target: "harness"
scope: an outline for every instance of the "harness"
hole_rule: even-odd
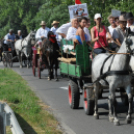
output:
[[[115,55],[111,54],[104,60],[104,61],[100,71],[100,77],[98,77],[96,81],[93,82],[93,84],[101,80],[104,80],[108,85],[108,82],[104,79],[108,76],[111,76],[116,75],[114,76],[121,75],[128,75],[133,72],[130,70],[116,71],[110,71],[111,69],[112,64],[115,57]],[[131,33],[128,29],[128,31],[125,43],[126,43],[127,51],[128,52],[123,54],[128,54],[129,56],[133,56],[134,54],[134,50],[131,50],[130,47],[131,43],[132,45],[132,41],[129,37],[128,39],[128,36],[131,37],[131,35],[134,35],[134,33]],[[103,69],[106,62],[111,56],[113,56],[109,67],[107,72],[103,74]],[[120,53],[114,53],[117,54],[122,54]]]

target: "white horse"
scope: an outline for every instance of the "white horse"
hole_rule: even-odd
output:
[[[130,76],[128,70],[130,69],[129,62],[130,64],[130,59],[132,60],[131,58],[134,53],[134,36],[129,36],[129,37],[124,39],[124,41],[122,45],[117,53],[130,53],[130,55],[128,54],[120,54],[112,55],[112,56],[108,58],[108,56],[111,54],[100,54],[95,57],[92,63],[92,81],[96,83],[94,83],[95,95],[95,109],[94,115],[97,119],[99,118],[98,109],[97,102],[98,104],[98,95],[99,87],[102,86],[106,86],[106,82],[109,86],[109,98],[108,102],[109,106],[109,120],[110,122],[114,122],[115,125],[119,125],[120,123],[118,118],[117,117],[116,109],[115,90],[118,88],[124,88],[128,96],[129,103],[129,107],[128,112],[126,119],[127,123],[131,123],[132,119],[131,115],[132,113],[132,105],[133,99],[131,89],[131,81],[132,77]],[[102,75],[109,71],[113,71],[112,74],[108,74],[103,78],[100,80],[101,72],[102,72]]]
[[[23,39],[20,39],[15,42],[15,48],[17,56],[19,56],[20,68],[22,68],[23,64],[22,65],[23,60],[22,62],[23,59],[22,58],[24,55],[27,59],[27,68],[29,68],[30,58],[32,51],[32,45],[34,45],[35,41],[35,36],[36,32],[35,31],[31,31],[28,35],[28,36]]]

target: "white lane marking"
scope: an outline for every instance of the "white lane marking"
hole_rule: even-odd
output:
[[[59,87],[64,90],[68,90],[68,87]]]

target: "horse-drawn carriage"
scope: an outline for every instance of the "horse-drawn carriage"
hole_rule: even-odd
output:
[[[68,94],[69,104],[72,109],[77,109],[79,106],[80,99],[80,95],[83,95],[84,108],[85,112],[87,115],[91,115],[94,113],[95,118],[99,118],[97,110],[97,105],[96,96],[98,100],[99,99],[103,99],[102,94],[103,93],[108,92],[109,87],[110,88],[107,84],[104,86],[100,82],[98,89],[95,90],[95,84],[100,80],[104,78],[105,78],[105,76],[110,76],[110,78],[115,77],[121,77],[123,76],[125,80],[125,77],[129,77],[129,72],[127,71],[109,71],[108,73],[104,73],[104,75],[103,74],[97,78],[94,83],[92,82],[91,67],[92,62],[90,58],[88,50],[88,46],[84,42],[83,45],[77,45],[75,50],[76,56],[75,60],[70,58],[66,58],[60,59],[60,72],[61,74],[69,77],[70,79],[69,83],[68,84]],[[130,98],[128,98],[128,93],[133,92],[133,88],[132,87],[130,92],[128,88],[128,92],[126,94],[126,89],[121,87],[122,88],[116,88],[115,92],[120,92],[120,95],[122,96],[119,96],[124,104],[124,105],[128,105],[128,103],[130,107],[129,109],[127,119],[126,117],[127,123],[129,123],[131,122],[131,112]],[[110,114],[109,120],[113,122],[114,122],[115,125],[119,125],[119,121],[116,116],[116,112],[114,116],[110,115],[113,114],[111,112]],[[69,45],[73,46],[71,45],[73,44],[68,41],[63,40],[62,42],[65,44]],[[126,39],[128,42],[127,46],[130,52],[131,52],[129,46],[129,39]],[[119,53],[116,55],[123,56],[124,53],[123,53]],[[115,104],[113,103],[109,102],[109,105]],[[110,102],[110,99],[108,97],[104,97],[105,99],[108,98]],[[127,50],[128,52],[127,48],[125,53],[127,54]],[[103,70],[105,63],[102,67]],[[66,51],[70,53],[72,52],[70,51]],[[127,64],[126,62],[127,66],[129,66],[128,62]],[[112,60],[110,65],[111,65],[113,61]],[[109,55],[111,54],[107,54],[105,55]],[[105,84],[105,81],[101,81],[104,82]],[[128,55],[127,55],[128,57],[130,56]],[[122,86],[124,84],[123,82]],[[95,110],[95,114],[94,111],[94,109]],[[63,46],[62,49],[64,48]]]

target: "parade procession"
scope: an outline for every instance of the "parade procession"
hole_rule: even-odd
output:
[[[134,95],[134,19],[134,12],[130,10],[132,9],[131,2],[127,5],[130,9],[120,7],[120,8],[113,7],[109,4],[105,4],[105,0],[100,2],[102,7],[96,12],[92,12],[90,9],[93,5],[92,1],[87,3],[83,0],[71,0],[70,4],[63,9],[68,11],[68,21],[64,21],[67,16],[62,15],[62,11],[53,19],[48,21],[47,18],[43,19],[37,19],[36,22],[37,26],[29,22],[28,28],[32,25],[33,29],[31,29],[24,31],[20,24],[19,30],[13,27],[7,27],[8,31],[5,32],[0,41],[0,69],[3,73],[0,70],[0,90],[7,85],[3,84],[6,79],[5,84],[9,82],[11,83],[8,89],[12,88],[14,82],[16,77],[11,78],[9,74],[9,81],[6,77],[6,72],[11,72],[16,74],[20,80],[17,83],[22,81],[24,85],[31,89],[30,94],[21,99],[20,85],[14,87],[18,88],[12,91],[4,89],[4,91],[0,91],[0,95],[6,93],[12,97],[12,92],[16,94],[17,101],[11,102],[5,97],[0,98],[2,103],[7,103],[12,107],[20,125],[22,127],[23,133],[15,132],[11,131],[14,134],[77,134],[133,134],[134,127],[134,116],[133,118],[134,103],[133,99]],[[33,120],[27,121],[26,118],[30,118],[24,113],[33,106],[37,110],[41,109],[51,115],[56,123],[53,123],[49,120],[40,123],[40,119],[45,120],[43,115],[39,111],[40,117],[36,117],[36,124],[47,122],[41,129],[36,131],[36,126],[31,125],[32,121]],[[33,93],[39,100],[36,102],[42,102],[39,107],[30,105],[30,103],[26,100],[24,107],[23,115],[19,115],[19,111],[14,111],[22,106],[16,106],[24,99],[32,97]],[[31,126],[30,128],[23,128],[22,120],[18,119],[24,117],[25,122],[29,122],[27,126]],[[114,1],[114,3],[121,4],[123,5],[123,0],[120,2]],[[109,11],[104,9],[109,5]],[[32,119],[35,118],[32,114],[29,113]],[[51,128],[42,128],[47,125]],[[6,134],[1,131],[0,129],[0,134]],[[50,8],[46,6],[45,8]]]

